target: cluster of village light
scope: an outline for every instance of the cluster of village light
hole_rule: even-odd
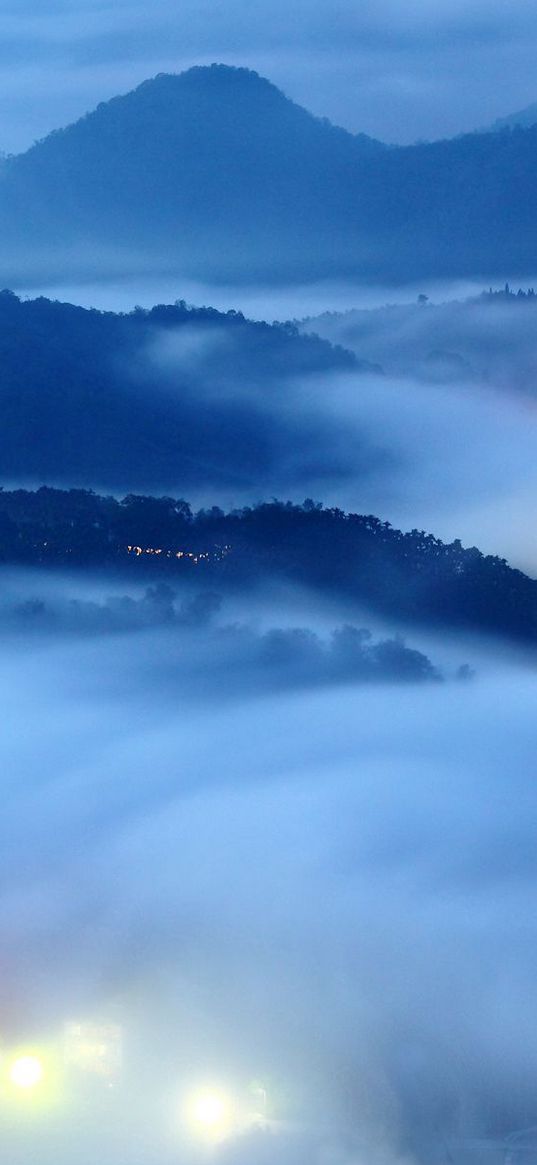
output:
[[[127,545],[128,552],[137,556],[144,555],[158,556],[163,555],[168,558],[173,557],[178,559],[185,558],[191,559],[196,565],[199,560],[209,559],[209,552],[200,552],[198,555],[193,552],[183,551],[166,551],[161,548],[143,547],[136,545]]]
[[[144,555],[162,557],[170,559],[187,559],[196,564],[203,561],[220,561],[230,553],[233,548],[229,545],[215,548],[211,551],[199,551],[199,552],[151,547],[144,547],[129,543],[125,548],[128,554],[138,557]],[[33,543],[36,548],[46,549],[49,544],[47,540],[40,543]],[[74,553],[71,547],[65,547],[63,553]]]
[[[189,559],[195,564],[201,561],[207,561],[211,559],[214,561],[219,561],[228,554],[229,554],[232,548],[226,545],[211,552],[207,551],[196,552],[183,550],[173,550],[161,548],[149,547],[143,547],[138,545],[130,544],[126,548],[128,553],[137,557],[143,555],[158,556],[162,556],[166,558]]]

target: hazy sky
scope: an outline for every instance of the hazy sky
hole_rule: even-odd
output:
[[[155,0],[151,5],[136,0],[0,0],[0,148],[16,152],[55,127],[76,118],[100,101],[130,88],[158,71],[180,71],[192,64],[218,61],[248,65],[268,76],[297,101],[343,125],[387,139],[405,141],[455,133],[481,125],[537,99],[534,63],[537,40],[537,10],[531,0],[372,0],[274,0]]]

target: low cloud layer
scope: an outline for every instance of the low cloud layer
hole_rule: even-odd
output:
[[[381,307],[327,313],[305,320],[303,331],[314,331],[323,337],[359,353],[362,358],[381,365],[391,375],[416,378],[425,383],[450,384],[472,384],[499,389],[511,395],[517,391],[534,400],[537,394],[537,345],[534,326],[537,318],[537,300],[533,288],[515,290],[505,287],[468,298],[429,302],[425,294],[413,302],[398,303],[390,301]]]
[[[182,667],[187,688],[195,657],[168,631],[148,628],[137,635],[30,635],[9,639],[0,664],[0,689],[8,732],[1,743],[5,790],[1,827],[3,994],[10,1003],[4,1045],[58,1048],[65,1018],[112,1015],[124,1026],[125,1056],[122,1090],[104,1105],[97,1088],[81,1116],[68,1087],[58,1115],[6,1124],[4,1135],[11,1163],[20,1165],[37,1152],[46,1165],[85,1165],[112,1154],[124,1165],[197,1160],[198,1150],[186,1143],[180,1115],[184,1091],[208,1079],[242,1095],[254,1078],[264,1080],[276,1124],[270,1134],[253,1133],[224,1143],[215,1155],[221,1161],[352,1162],[366,1154],[373,1162],[439,1161],[473,1138],[500,1139],[531,1113],[535,1050],[528,1034],[535,1008],[533,922],[534,678],[516,662],[485,656],[471,684],[324,686],[317,691],[258,690],[230,684],[219,699],[197,703],[168,682],[171,671]],[[47,579],[34,576],[32,587],[50,597]],[[468,659],[476,663],[476,647],[468,643]]]
[[[99,636],[164,630],[160,680],[187,697],[202,699],[234,693],[258,693],[351,683],[412,682],[438,680],[442,677],[424,653],[407,646],[401,638],[374,639],[370,631],[347,623],[322,636],[310,628],[295,625],[260,629],[250,622],[228,621],[220,610],[223,598],[213,593],[200,593],[183,599],[165,582],[148,587],[142,595],[114,595],[101,600],[54,595],[41,598],[35,595],[0,604],[0,623],[8,633],[50,637],[66,635]]]
[[[535,298],[496,295],[475,300],[434,304],[409,303],[327,315],[305,321],[304,328],[359,352],[361,357],[380,364],[386,374],[374,383],[365,376],[355,391],[349,380],[339,380],[330,395],[332,415],[342,413],[359,426],[362,438],[391,452],[392,460],[375,476],[349,487],[345,496],[336,485],[338,501],[356,510],[370,509],[405,529],[411,526],[432,530],[447,541],[460,537],[466,545],[475,544],[488,553],[499,553],[533,575],[537,568],[537,547],[532,536],[535,471],[537,352],[533,333],[537,310]]]

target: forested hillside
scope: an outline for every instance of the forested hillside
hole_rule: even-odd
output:
[[[537,643],[537,581],[510,567],[503,558],[482,555],[477,548],[464,549],[458,540],[448,545],[422,531],[400,532],[372,515],[349,514],[308,501],[301,506],[275,502],[226,514],[216,507],[194,513],[184,500],[129,495],[121,501],[78,490],[60,491],[44,487],[33,493],[22,490],[0,492],[0,549],[3,563],[47,564],[51,566],[112,566],[161,579],[195,577],[224,586],[243,586],[276,576],[330,593],[358,600],[377,610],[403,619],[443,627],[465,627],[519,639],[530,644]]]
[[[311,442],[318,444],[309,415],[289,423],[284,408],[274,408],[278,392],[284,405],[292,381],[336,370],[359,370],[363,365],[352,355],[318,338],[302,337],[293,326],[249,322],[239,313],[190,308],[184,303],[121,315],[92,311],[44,299],[22,302],[9,291],[0,294],[0,403],[3,423],[0,432],[0,472],[3,478],[31,483],[45,481],[83,485],[97,483],[106,488],[184,489],[194,484],[259,483],[283,457],[291,468],[300,435],[300,456],[307,455]]]

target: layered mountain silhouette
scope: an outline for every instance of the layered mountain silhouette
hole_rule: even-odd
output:
[[[513,277],[529,273],[537,265],[537,232],[533,198],[537,175],[537,127],[504,134],[485,133],[407,147],[387,147],[363,135],[353,135],[309,114],[252,71],[219,65],[194,68],[178,76],[160,75],[125,96],[114,98],[69,128],[53,133],[22,155],[4,159],[0,187],[1,283],[21,286],[28,277],[81,272],[170,271],[196,277],[231,280],[300,279],[347,275],[377,280],[469,275]]]

